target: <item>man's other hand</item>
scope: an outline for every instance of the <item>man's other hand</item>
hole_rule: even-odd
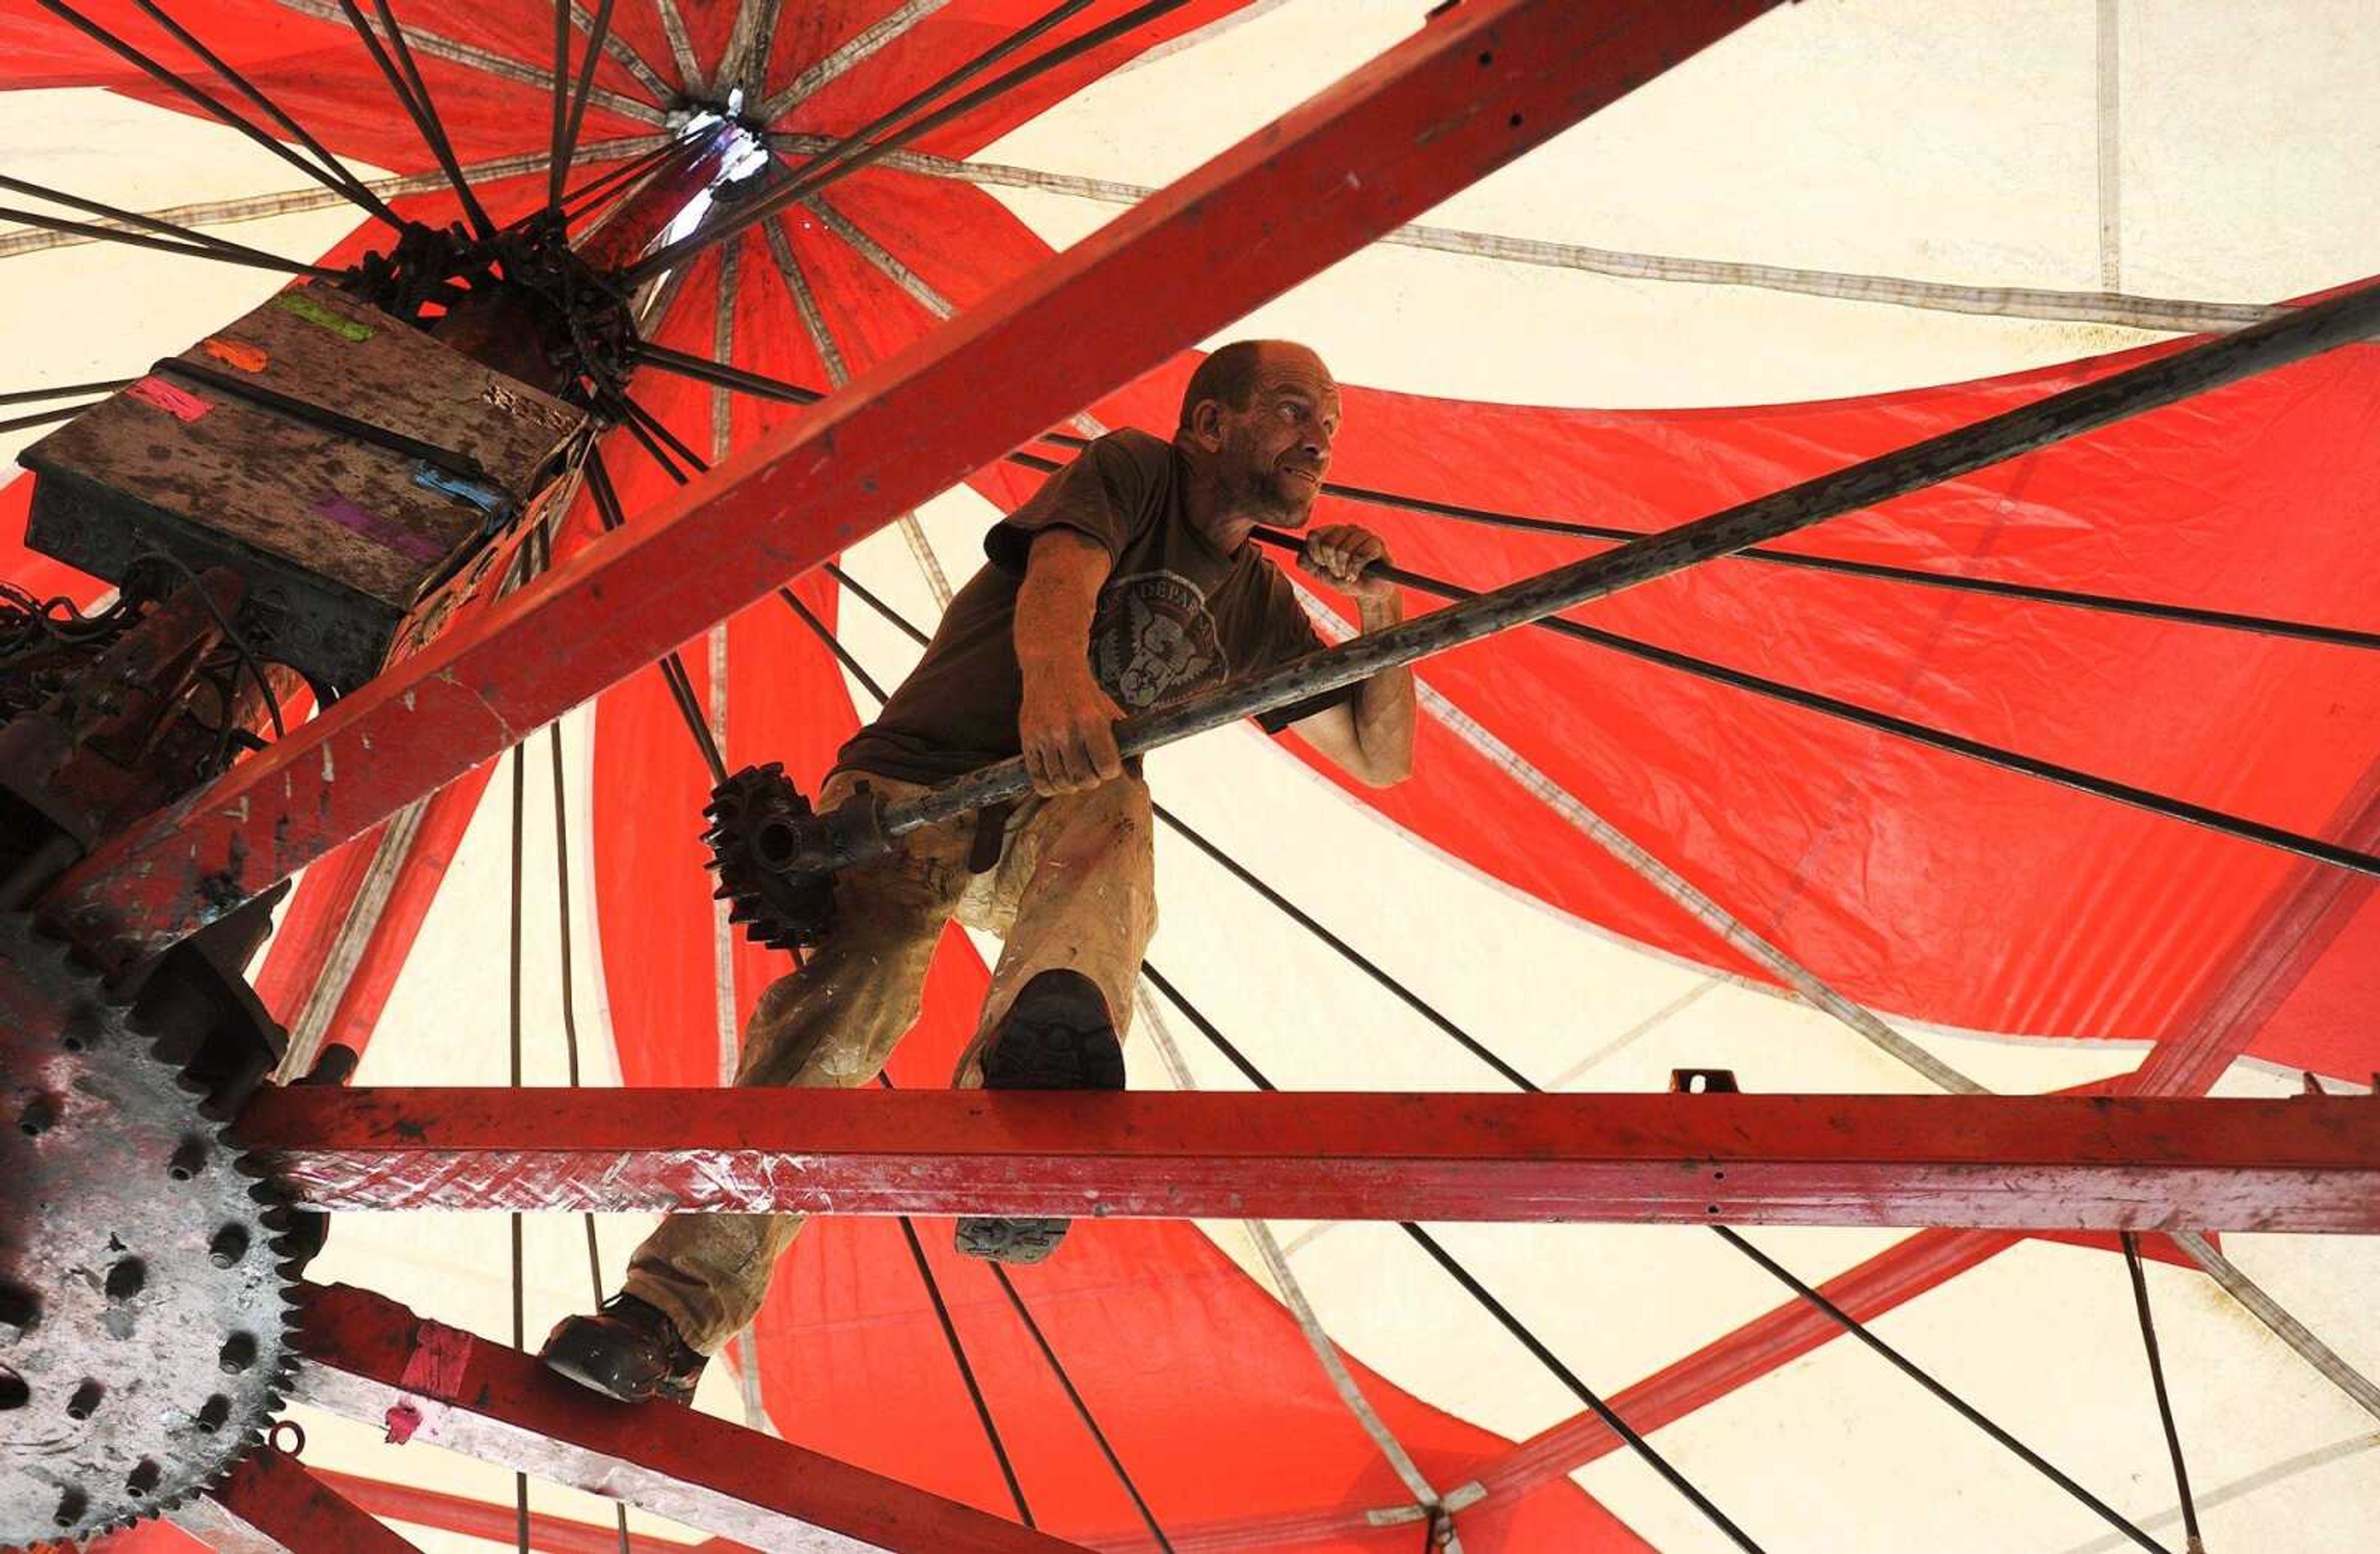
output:
[[[1366,576],[1366,569],[1374,563],[1388,564],[1390,555],[1383,540],[1369,530],[1355,525],[1330,525],[1309,532],[1298,561],[1301,570],[1333,585],[1358,601],[1378,601],[1396,597],[1397,585],[1378,576]]]
[[[1026,673],[1018,727],[1023,759],[1036,794],[1046,796],[1089,790],[1123,773],[1113,726],[1124,714],[1099,686],[1086,665],[1073,672]]]

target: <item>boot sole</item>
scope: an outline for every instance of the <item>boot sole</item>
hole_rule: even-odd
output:
[[[563,1322],[549,1338],[539,1357],[547,1369],[582,1387],[624,1403],[642,1402],[659,1394],[667,1377],[654,1373],[650,1366],[632,1364],[598,1325],[579,1317]]]
[[[1104,1000],[1088,979],[1074,973],[1043,973],[1021,990],[984,1058],[984,1087],[990,1090],[1121,1090],[1126,1087],[1122,1049]],[[1065,1218],[974,1217],[958,1220],[954,1245],[963,1255],[1004,1264],[1027,1265],[1045,1261],[1064,1239],[1072,1221]]]

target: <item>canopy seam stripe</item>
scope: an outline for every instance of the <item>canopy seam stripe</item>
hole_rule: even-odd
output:
[[[762,101],[756,121],[768,125],[943,7],[949,0],[908,0],[903,5],[798,73],[784,89]]]
[[[771,256],[784,279],[807,334],[818,352],[831,386],[839,390],[849,380],[847,362],[824,319],[822,309],[796,259],[782,218],[761,225]],[[898,516],[894,523],[926,578],[938,607],[947,608],[953,595],[952,588],[913,508]],[[722,387],[717,392],[723,395],[731,391]]]
[[[405,35],[413,50],[537,89],[541,94],[551,90],[551,70],[431,32],[407,27]],[[668,115],[662,109],[599,87],[590,89],[590,100],[621,115],[657,125],[666,124]],[[335,0],[272,0],[281,7],[345,28],[346,19]]]
[[[706,78],[697,55],[684,18],[674,0],[652,0],[674,64],[680,74],[680,90],[688,96],[699,99],[707,93]]]
[[[1577,271],[1621,280],[1742,286],[1834,300],[2045,322],[2079,322],[2161,334],[2219,333],[2259,322],[2287,309],[2271,305],[2156,297],[2107,290],[2094,292],[2038,287],[1971,285],[1873,273],[1671,256],[1412,223],[1386,234],[1377,242],[1525,265]],[[896,149],[875,161],[877,167],[976,184],[1036,189],[1111,203],[1133,204],[1157,191],[1148,186]],[[771,131],[770,141],[801,152],[820,150],[833,143],[827,136]]]
[[[782,0],[741,0],[733,29],[722,54],[718,73],[718,85],[724,91],[741,90],[748,98],[763,94]]]
[[[674,91],[628,41],[614,30],[606,29],[601,44],[602,53],[610,55],[653,94],[655,104],[665,104],[674,97]],[[569,0],[573,23],[582,32],[592,36],[594,18],[581,0]]]

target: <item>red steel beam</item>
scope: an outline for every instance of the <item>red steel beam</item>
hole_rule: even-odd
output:
[[[305,1468],[297,1458],[266,1446],[244,1457],[224,1483],[170,1512],[173,1523],[220,1554],[321,1554],[331,1549],[345,1554],[413,1554],[417,1547],[339,1494]]]
[[[1775,0],[1475,0],[1440,12],[1414,37],[867,373],[463,627],[458,628],[195,795],[120,835],[63,880],[47,908],[98,955],[121,965],[182,936],[925,501],[1080,407],[1476,180],[1768,9]]]
[[[1415,1095],[1163,1093],[989,1095],[977,1091],[635,1089],[522,1092],[497,1088],[288,1089],[261,1093],[239,1120],[241,1141],[267,1152],[310,1203],[342,1209],[662,1210],[1447,1220],[1573,1220],[2086,1230],[2189,1229],[2380,1232],[2380,1102],[2356,1096],[2216,1100],[2085,1096]]]
[[[375,1516],[501,1544],[514,1544],[518,1530],[516,1507],[425,1488],[323,1469],[315,1471],[316,1477]],[[529,1547],[539,1554],[617,1554],[619,1545],[616,1526],[597,1524],[540,1512],[531,1512]],[[629,1554],[760,1554],[748,1546],[716,1537],[697,1545],[631,1532],[628,1541]]]
[[[758,1548],[804,1551],[917,1550],[941,1554],[1082,1554],[1079,1547],[763,1434],[665,1402],[619,1405],[557,1378],[527,1354],[423,1318],[388,1298],[347,1286],[303,1285],[299,1294],[299,1345],[307,1359],[292,1388],[298,1400],[386,1429],[393,1440],[425,1442],[616,1499]]]

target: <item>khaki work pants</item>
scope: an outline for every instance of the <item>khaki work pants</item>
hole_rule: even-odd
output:
[[[1009,815],[998,866],[979,875],[966,868],[978,819],[969,815],[904,836],[886,858],[846,870],[836,883],[836,926],[800,972],[782,977],[764,991],[747,1026],[735,1086],[856,1087],[871,1083],[917,1017],[928,968],[951,917],[1004,939],[974,1038],[963,1053],[953,1083],[962,1088],[981,1085],[980,1051],[1019,989],[1041,971],[1076,969],[1102,989],[1121,1037],[1128,1024],[1143,954],[1155,925],[1151,806],[1145,781],[1131,773],[1087,792],[1023,802]],[[634,1253],[624,1290],[667,1314],[692,1349],[711,1354],[757,1315],[777,1261],[805,1222],[801,1215],[714,1213],[669,1216]],[[836,773],[820,790],[819,807],[832,808],[864,780],[890,803],[921,791],[918,785],[860,773]]]

